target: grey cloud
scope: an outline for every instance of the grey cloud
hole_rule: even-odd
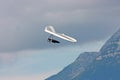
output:
[[[101,40],[106,38],[116,31],[119,26],[120,12],[119,10],[120,6],[118,5],[119,1],[115,0],[114,1],[112,0],[108,2],[107,4],[108,0],[105,1],[101,0],[87,0],[89,1],[83,0],[78,1],[76,0],[62,0],[58,1],[54,0],[33,0],[35,1],[29,0],[22,0],[18,1],[14,0],[1,0],[0,3],[0,12],[1,10],[0,17],[0,52],[4,52],[15,51],[30,49],[39,49],[53,47],[47,43],[47,37],[50,35],[44,32],[44,27],[47,25],[51,25],[55,26],[56,30],[59,32],[63,32],[74,37],[78,39],[78,44],[80,44],[91,41],[96,40]],[[67,45],[70,44],[62,40],[57,38],[57,39],[62,41],[61,46]]]

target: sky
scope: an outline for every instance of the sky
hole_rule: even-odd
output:
[[[54,0],[19,0],[21,1],[13,0],[0,0],[0,79],[5,80],[43,80],[49,76],[57,73],[61,70],[66,66],[73,62],[79,55],[80,53],[90,51],[99,51],[99,50],[105,42],[114,33],[120,28],[120,23],[119,25],[120,19],[120,1],[118,0],[58,0],[60,1]],[[56,37],[53,37],[62,43],[58,44],[49,44],[47,41],[48,36],[49,38],[49,34],[44,32],[44,28],[49,25],[54,26],[56,32],[63,33],[75,38],[79,42],[75,43],[71,43]]]

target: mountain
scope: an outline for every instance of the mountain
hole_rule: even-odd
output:
[[[80,54],[80,55],[73,63],[69,65],[60,72],[57,74],[45,80],[119,80],[120,78],[120,29],[103,45],[103,46],[100,50],[99,52],[87,52]]]
[[[51,77],[45,80],[71,80],[77,76],[78,75],[85,71],[86,67],[88,67],[93,61],[96,57],[96,55],[97,57],[99,53],[97,52],[87,52],[80,54],[80,56],[71,64],[65,68],[60,72],[58,74]]]
[[[100,53],[100,55],[96,57],[96,58],[92,63],[86,70],[87,71],[85,71],[80,75],[79,75],[73,79],[71,80],[120,80],[120,30],[118,30],[105,44],[101,49],[99,53]]]

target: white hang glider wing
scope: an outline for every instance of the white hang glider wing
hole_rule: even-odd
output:
[[[64,34],[58,33],[56,33],[55,28],[54,30],[53,26],[49,26],[45,27],[45,32],[46,32],[53,35],[63,39],[71,42],[77,42],[77,40],[71,37]]]

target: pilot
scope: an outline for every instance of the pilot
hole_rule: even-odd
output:
[[[57,43],[61,43],[59,41],[49,38],[48,37],[48,42]]]

